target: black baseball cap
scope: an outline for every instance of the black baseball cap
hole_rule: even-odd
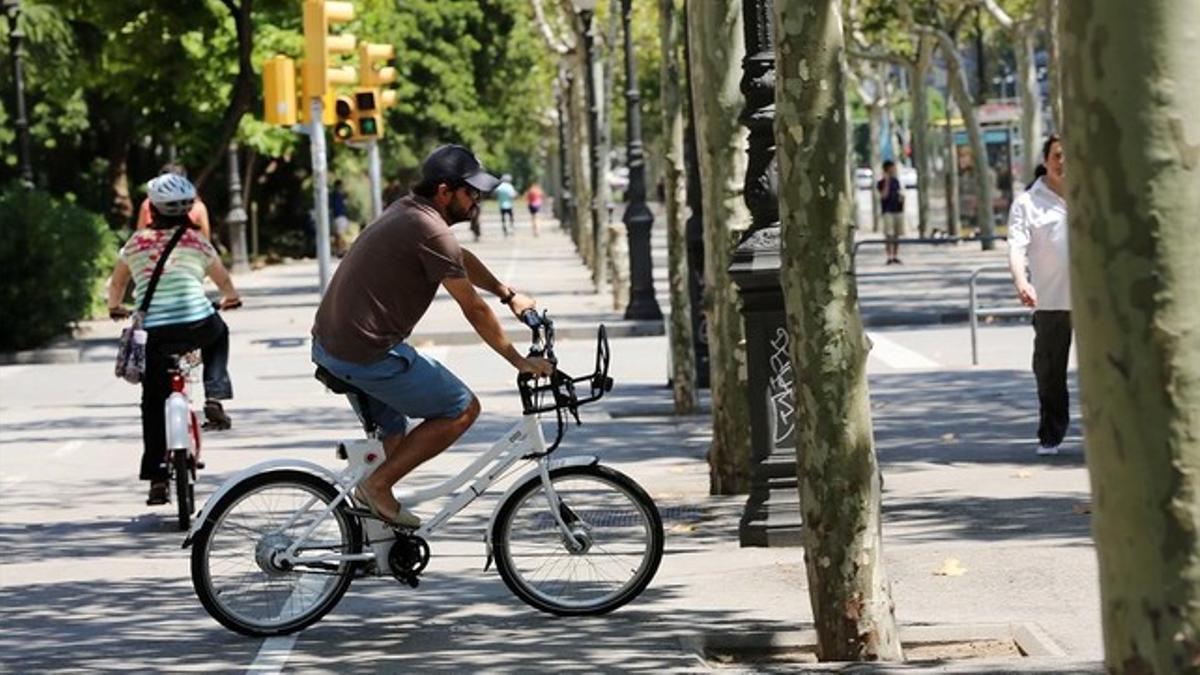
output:
[[[498,178],[486,172],[479,161],[471,151],[460,145],[448,144],[439,147],[429,154],[422,164],[422,177],[424,181],[466,183],[486,194],[492,192],[500,182]]]

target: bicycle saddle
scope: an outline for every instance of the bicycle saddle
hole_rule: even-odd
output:
[[[339,378],[322,366],[318,365],[314,375],[315,378],[323,384],[331,391],[338,394],[354,394],[366,396],[366,393],[345,381]]]

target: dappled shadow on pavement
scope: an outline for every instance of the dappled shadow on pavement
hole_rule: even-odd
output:
[[[1079,496],[1069,494],[1044,494],[1015,497],[971,497],[958,494],[951,495],[923,494],[918,497],[892,496],[883,500],[883,512],[890,529],[889,535],[896,540],[904,542],[934,541],[1027,542],[1043,541],[1090,546],[1090,518],[1082,511]]]
[[[1081,466],[1084,460],[1080,441],[1079,416],[1074,413],[1062,456],[1038,459],[1034,454],[1038,411],[1036,388],[1031,372],[1009,370],[969,370],[875,374],[870,377],[873,422],[877,449],[882,463],[889,472],[917,470],[917,463],[1021,464],[1036,463],[1063,466]],[[1069,378],[1073,402],[1077,399],[1074,372]]]
[[[202,670],[206,672],[242,672],[252,661],[260,644],[214,628],[193,594],[187,577],[175,579],[134,578],[123,581],[42,583],[4,588],[0,593],[0,624],[5,625],[0,637],[0,669],[9,672],[30,672],[106,670],[118,669],[133,672],[178,672],[182,670]]]

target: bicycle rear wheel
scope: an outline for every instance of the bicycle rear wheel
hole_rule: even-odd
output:
[[[176,449],[171,451],[172,472],[176,488],[176,495],[179,529],[185,531],[190,528],[191,516],[194,512],[194,503],[193,474],[186,449]]]
[[[541,611],[564,616],[605,614],[636,598],[651,581],[661,561],[664,539],[661,518],[652,500],[631,478],[601,465],[563,467],[550,472],[554,491],[561,502],[560,512],[572,535],[569,542],[551,512],[542,480],[533,480],[515,491],[501,507],[491,536],[498,571],[508,587],[522,600]]]
[[[325,480],[305,471],[279,470],[253,476],[236,485],[215,507],[194,539],[192,554],[192,580],[196,593],[209,614],[227,628],[249,636],[261,637],[293,633],[317,621],[336,605],[350,585],[357,565],[351,561],[330,561],[296,565],[289,569],[277,563],[277,555],[285,550],[315,522],[318,526],[297,552],[312,557],[323,555],[353,554],[361,552],[362,537],[358,520],[341,504],[317,524],[324,510],[338,495],[334,487]]]

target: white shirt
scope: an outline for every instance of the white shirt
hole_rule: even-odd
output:
[[[1037,310],[1071,310],[1070,293],[1068,232],[1066,202],[1039,178],[1031,188],[1016,198],[1010,212],[1008,224],[1008,245],[1015,255],[1027,257],[1030,280],[1037,294]]]

